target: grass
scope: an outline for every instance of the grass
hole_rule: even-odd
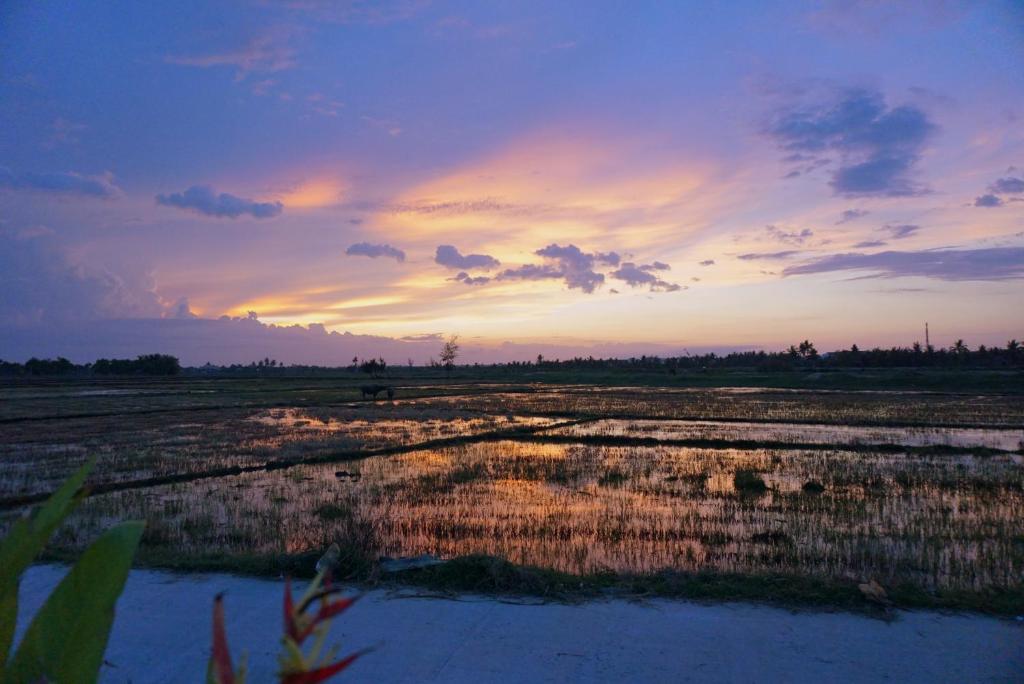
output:
[[[358,553],[343,554],[337,576],[366,589],[389,587],[411,587],[455,594],[470,593],[500,597],[535,597],[563,603],[598,598],[657,598],[703,601],[748,602],[797,609],[839,610],[884,616],[888,613],[877,604],[867,600],[857,587],[857,582],[783,574],[747,574],[716,572],[663,572],[646,575],[623,575],[611,573],[576,575],[543,568],[517,565],[493,556],[475,555],[456,558],[438,565],[382,575],[376,565],[352,562]],[[218,572],[268,578],[312,578],[319,553],[266,555],[222,554],[182,555],[166,549],[142,548],[137,558],[136,567],[182,572]],[[1024,588],[973,591],[953,590],[930,592],[910,584],[885,588],[894,608],[963,611],[1013,617],[1024,613]],[[74,559],[74,552],[48,552],[42,560],[63,563]]]
[[[315,514],[322,519],[327,520],[337,520],[347,518],[350,514],[350,509],[346,506],[331,503],[322,505],[318,507],[314,510]]]

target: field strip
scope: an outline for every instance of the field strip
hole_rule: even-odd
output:
[[[1024,423],[972,423],[893,421],[861,420],[847,418],[838,420],[781,418],[692,415],[666,415],[656,416],[631,413],[604,413],[600,414],[587,414],[587,420],[628,420],[650,422],[673,421],[728,423],[775,424],[798,426],[805,425],[813,425],[849,427],[896,428],[931,428],[954,429],[1003,430],[1017,430],[1024,429]],[[580,414],[556,411],[540,411],[518,410],[515,415],[526,417],[537,417],[560,418]]]
[[[607,446],[630,446],[653,447],[659,446],[722,449],[752,450],[761,449],[790,450],[821,450],[855,452],[924,454],[939,455],[954,455],[971,454],[980,455],[1017,454],[1022,452],[979,446],[974,447],[947,445],[913,446],[888,443],[851,443],[793,442],[774,440],[741,440],[698,438],[672,438],[636,437],[613,435],[570,435],[537,433],[517,435],[507,439],[518,442],[568,444],[583,444]],[[491,435],[485,435],[476,441],[491,441]],[[557,429],[559,425],[544,429]]]
[[[355,408],[373,405],[386,405],[383,401],[354,399],[350,401],[332,402],[324,402],[320,400],[311,400],[307,402],[290,401],[286,402],[226,404],[191,406],[148,408],[136,410],[100,411],[58,415],[1,417],[0,424],[65,420],[125,416],[147,415],[165,413],[234,410],[252,410],[282,408]],[[492,394],[532,394],[533,390],[502,391],[498,392],[477,392],[462,394],[432,394],[397,399],[396,401],[409,403],[425,399],[450,398],[454,399],[481,396]],[[460,409],[469,411],[495,413],[476,409]],[[525,412],[521,415],[531,415]]]
[[[302,465],[313,465],[360,460],[376,456],[384,456],[479,442],[509,440],[519,436],[525,436],[540,429],[562,428],[592,422],[592,417],[554,424],[499,430],[479,434],[440,438],[412,444],[361,450],[345,450],[321,454],[305,458],[282,461],[269,461],[260,465],[223,467],[204,471],[165,475],[89,485],[83,488],[82,493],[87,497],[117,491],[148,488],[156,486],[238,475],[246,473],[280,470]],[[41,492],[0,498],[0,510],[7,510],[45,501],[52,493]]]
[[[286,469],[296,466],[336,463],[445,447],[501,441],[548,444],[577,444],[603,446],[644,447],[673,447],[713,449],[810,451],[823,450],[857,453],[895,453],[933,455],[969,455],[986,456],[1023,453],[999,448],[944,445],[912,446],[888,443],[851,443],[793,442],[774,440],[732,440],[728,439],[635,437],[614,435],[573,435],[551,434],[545,432],[598,421],[603,418],[588,417],[554,424],[499,430],[476,434],[441,438],[410,444],[363,450],[342,450],[294,460],[270,461],[258,465],[221,467],[209,470],[95,484],[87,488],[86,496],[229,476]],[[10,509],[44,501],[50,493],[34,493],[0,498],[0,510]]]
[[[597,414],[585,414],[579,419],[587,422],[599,420],[674,421],[803,425],[831,425],[849,427],[971,429],[986,430],[1024,430],[1024,423],[981,423],[940,421],[918,422],[902,420],[890,421],[847,419],[839,420],[777,418],[752,416],[748,417],[681,414],[655,416],[632,413],[601,413]],[[258,410],[282,408],[356,408],[386,404],[364,400],[333,403],[313,402],[279,402],[264,404],[220,405],[152,408],[133,411],[110,411],[61,415],[11,417],[0,418],[0,425],[31,422],[58,421],[107,417],[148,415],[166,413],[183,413],[230,410]],[[516,407],[515,414],[525,417],[560,418],[578,418],[582,412],[530,410],[524,407]],[[432,395],[396,400],[405,403],[413,403],[421,399],[456,398],[485,396],[489,393],[474,393],[462,395]],[[484,414],[503,413],[489,408],[458,407],[460,411]],[[515,393],[528,394],[532,392],[525,391]]]

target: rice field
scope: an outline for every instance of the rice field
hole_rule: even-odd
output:
[[[75,550],[116,519],[145,518],[144,551],[188,565],[188,558],[282,557],[319,553],[334,542],[361,558],[494,556],[518,565],[583,576],[643,577],[666,573],[719,573],[755,577],[778,575],[851,583],[871,580],[926,592],[1021,593],[1024,588],[1024,403],[1020,396],[742,389],[655,389],[451,384],[400,388],[395,402],[358,401],[352,386],[286,387],[233,393],[208,382],[200,387],[107,388],[109,392],[84,396],[82,388],[7,388],[34,406],[31,417],[5,403],[0,430],[0,521],[25,511],[25,497],[44,495],[84,461],[96,458],[95,489],[58,536],[58,549]],[[201,391],[204,400],[190,404],[185,391]]]

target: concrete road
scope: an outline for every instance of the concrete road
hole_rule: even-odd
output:
[[[335,622],[330,643],[340,643],[342,653],[373,645],[379,647],[334,681],[401,682],[837,682],[1024,682],[1024,622],[969,615],[901,612],[890,622],[845,613],[799,612],[745,604],[705,605],[682,601],[593,601],[577,605],[519,604],[470,595],[454,600],[417,596],[416,589],[401,592],[373,591]],[[119,606],[101,678],[105,682],[202,682],[208,657],[212,597],[225,591],[229,642],[233,653],[248,650],[251,683],[274,681],[281,623],[282,582],[215,574],[183,575],[141,570],[132,572]],[[20,628],[66,571],[61,566],[33,566],[22,579]]]

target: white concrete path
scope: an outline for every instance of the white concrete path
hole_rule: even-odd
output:
[[[1024,622],[965,615],[902,611],[892,623],[844,613],[799,612],[742,604],[705,605],[681,601],[596,601],[575,605],[517,605],[481,597],[455,599],[407,598],[416,591],[400,592],[373,591],[336,621],[331,637],[344,653],[372,644],[380,647],[333,681],[343,682],[777,682],[1024,682]],[[203,682],[210,639],[210,616],[213,596],[225,591],[229,642],[233,653],[248,649],[251,683],[273,681],[280,628],[283,583],[221,574],[183,575],[141,570],[132,572],[120,602],[102,676],[104,682]],[[33,566],[22,579],[21,628],[66,570],[62,566]]]

